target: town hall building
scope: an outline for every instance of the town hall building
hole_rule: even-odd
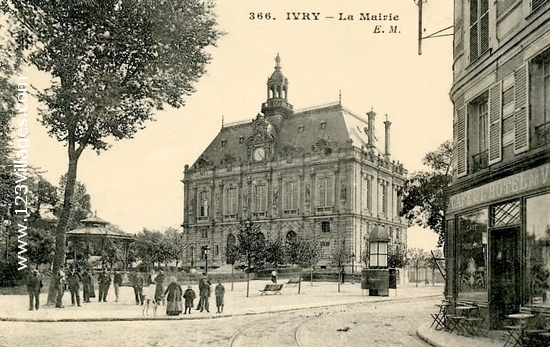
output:
[[[210,250],[208,259],[218,264],[226,264],[226,247],[236,242],[240,223],[249,219],[260,227],[266,238],[284,240],[295,235],[314,236],[322,243],[323,255],[318,265],[322,268],[329,266],[333,248],[340,243],[345,245],[352,256],[348,264],[360,269],[368,240],[369,232],[378,224],[386,229],[391,239],[390,243],[406,248],[407,238],[407,223],[399,214],[401,197],[399,192],[405,181],[407,172],[401,163],[392,159],[390,153],[390,121],[384,121],[385,142],[383,150],[378,149],[375,142],[375,112],[371,110],[365,118],[345,108],[340,102],[296,111],[288,100],[288,80],[281,71],[280,58],[277,54],[275,68],[267,83],[267,99],[261,106],[261,112],[251,120],[225,125],[192,166],[186,165],[184,173],[184,236],[190,244],[185,261],[195,265],[201,258],[201,248],[208,245]]]

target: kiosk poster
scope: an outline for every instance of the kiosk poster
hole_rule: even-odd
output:
[[[449,96],[453,76],[453,1],[357,0],[135,0],[73,1],[1,0],[0,39],[0,155],[2,175],[0,242],[0,345],[11,346],[137,346],[186,344],[243,346],[268,345],[354,345],[369,340],[384,346],[422,346],[415,329],[431,322],[431,314],[445,283],[429,265],[415,270],[406,266],[408,249],[425,254],[438,247],[439,235],[403,211],[408,179],[420,171],[433,172],[433,167],[424,165],[427,153],[436,152],[449,159],[453,132],[453,106]],[[369,268],[370,230],[380,226],[386,233],[375,255],[385,267],[399,268],[399,295],[391,288],[387,297],[370,297],[361,290],[361,271]]]

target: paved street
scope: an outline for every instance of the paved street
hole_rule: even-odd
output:
[[[419,317],[427,318],[438,298],[433,297],[375,302],[305,309],[295,311],[253,315],[246,315],[208,319],[85,322],[3,322],[0,326],[0,346],[128,346],[180,346],[186,343],[194,345],[237,346],[330,346],[368,345],[389,346],[427,346],[414,334],[420,322]],[[193,312],[197,318],[201,315]]]

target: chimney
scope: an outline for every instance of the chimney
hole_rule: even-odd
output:
[[[389,120],[388,122],[387,113],[386,115],[386,121],[384,122],[385,128],[385,156],[388,157],[390,156],[390,127],[392,123]]]
[[[374,139],[374,126],[376,113],[371,109],[371,111],[367,112],[368,120],[368,145],[371,150],[374,146],[375,148]]]

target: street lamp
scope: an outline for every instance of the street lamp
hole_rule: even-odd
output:
[[[207,276],[208,272],[208,262],[209,246],[207,245],[203,247],[204,254],[205,258],[205,273]]]

